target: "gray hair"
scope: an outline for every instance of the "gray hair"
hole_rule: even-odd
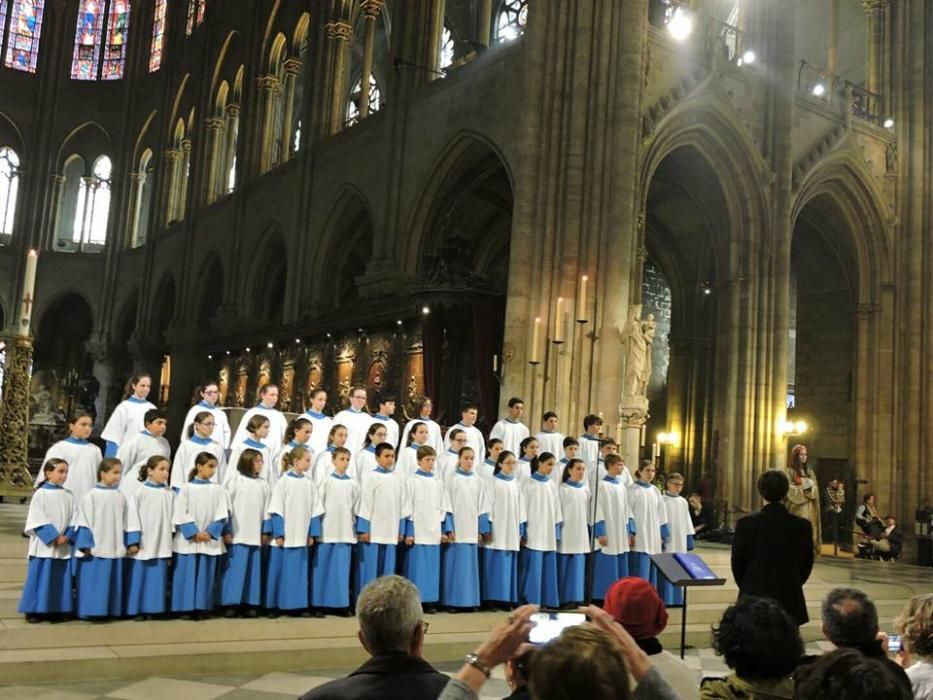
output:
[[[391,653],[409,653],[414,633],[421,622],[422,612],[420,597],[417,588],[408,580],[398,575],[390,575],[375,579],[364,587],[357,601],[357,615],[362,634],[370,651],[374,655]]]

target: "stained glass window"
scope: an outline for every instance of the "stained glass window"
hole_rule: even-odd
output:
[[[14,0],[9,16],[10,19],[5,60],[6,67],[29,72],[35,72],[40,39],[44,0]],[[6,25],[7,3],[3,0],[0,4],[0,40],[2,40],[2,32]]]
[[[155,4],[149,66],[149,72],[157,71],[161,67],[165,35],[165,25],[167,0],[156,0]]]
[[[360,77],[357,81],[351,93],[351,97],[348,103],[347,108],[346,122],[348,126],[356,124],[360,118],[359,102],[362,97],[362,83]],[[370,74],[370,88],[368,104],[369,105],[368,114],[373,114],[381,109],[382,103],[381,91],[380,90],[374,76]]]
[[[440,70],[444,70],[453,64],[455,51],[455,42],[451,30],[445,25],[442,33],[440,59]]]
[[[501,41],[512,41],[524,33],[527,24],[528,0],[503,0],[497,17],[496,28],[496,36]]]
[[[6,29],[7,9],[7,0],[0,0],[0,49],[2,49],[3,43],[4,33]]]
[[[18,190],[19,168],[20,161],[15,151],[8,147],[0,147],[0,234],[11,235],[13,231],[14,219]]]
[[[72,241],[81,245],[105,245],[111,195],[111,179],[112,165],[108,156],[102,156],[95,161],[91,177],[83,177],[79,188]]]
[[[206,9],[206,0],[188,0],[187,23],[186,33],[189,35],[203,22]]]
[[[81,0],[78,15],[71,78],[81,80],[112,80],[122,78],[125,64],[130,8],[130,0]],[[106,18],[106,35],[103,34]]]

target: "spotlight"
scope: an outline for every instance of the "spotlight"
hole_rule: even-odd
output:
[[[271,341],[267,343],[267,348],[272,349],[274,346],[273,341],[272,343]]]
[[[825,85],[821,82],[817,82],[813,87],[811,92],[815,96],[819,97],[824,96],[826,89]]]
[[[401,326],[403,325],[403,321],[401,319],[397,320],[397,326]]]
[[[691,12],[683,7],[676,7],[667,23],[667,27],[668,31],[673,38],[678,41],[685,40],[692,33],[694,26],[694,20]]]
[[[300,344],[300,338],[296,338],[295,341],[296,344]]]
[[[231,351],[227,350],[226,353],[227,356],[230,356],[231,355]]]
[[[245,350],[248,354],[249,353],[251,352],[251,348],[250,347],[246,347]]]
[[[207,357],[208,360],[212,360],[213,358],[211,354],[208,354]]]
[[[711,293],[711,289],[708,287],[707,286],[704,290],[704,295],[710,295]]]
[[[332,334],[329,332],[327,333],[326,334],[326,338],[330,339],[332,338]]]
[[[889,117],[884,120],[883,124],[884,128],[891,129],[894,127],[894,122],[893,118]]]
[[[428,315],[430,312],[430,307],[426,306],[422,307],[422,314],[424,315]]]
[[[743,54],[741,59],[743,64],[753,64],[756,59],[756,53],[752,50],[746,50]]]

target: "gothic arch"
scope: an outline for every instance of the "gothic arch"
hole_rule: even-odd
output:
[[[367,249],[371,252],[373,233],[371,209],[365,196],[357,187],[347,184],[341,189],[324,223],[323,234],[316,249],[309,251],[314,269],[312,276],[314,281],[313,298],[326,307],[339,304],[341,296],[347,296],[347,279],[364,274],[366,260],[353,262],[354,258],[360,258],[360,250]],[[358,266],[354,275],[348,268],[352,263]]]
[[[247,315],[260,323],[281,322],[288,274],[288,248],[286,238],[277,222],[269,222],[254,248],[257,252],[247,278],[243,291],[247,296],[243,300],[242,307],[247,311]]]
[[[211,248],[198,267],[197,284],[194,291],[194,303],[193,308],[198,327],[206,330],[211,322],[215,317],[223,299],[226,280],[222,254],[215,248]]]
[[[114,152],[113,142],[109,134],[99,123],[91,121],[82,124],[71,131],[63,140],[57,152],[55,161],[57,172],[62,173],[67,160],[76,155],[80,156],[86,165],[90,166],[100,155],[106,155],[113,158]]]
[[[9,146],[16,152],[22,163],[25,157],[26,143],[21,131],[12,119],[2,112],[0,112],[0,146]]]
[[[878,303],[881,285],[893,278],[892,253],[886,233],[888,218],[885,214],[884,200],[858,154],[848,149],[842,149],[829,155],[810,171],[802,182],[792,210],[791,221],[792,228],[808,207],[827,205],[837,216],[824,230],[831,244],[853,278],[852,288],[856,292],[858,303]]]
[[[155,290],[150,299],[150,308],[148,316],[149,326],[154,339],[160,342],[165,342],[165,333],[170,326],[174,317],[177,297],[177,284],[172,271],[166,270],[158,277],[159,283],[155,286]]]
[[[170,135],[176,122],[184,112],[183,103],[186,96],[186,89],[191,77],[189,73],[185,73],[181,78],[172,103],[172,110],[169,118],[166,122]]]
[[[66,287],[59,290],[48,299],[44,301],[41,297],[36,300],[35,307],[33,314],[33,324],[34,328],[38,329],[42,323],[47,313],[70,298],[79,302],[86,308],[93,324],[96,317],[97,311],[95,306],[84,291],[75,287]]]
[[[504,169],[510,189],[514,193],[514,179],[510,165],[499,146],[481,134],[471,131],[462,131],[453,138],[437,157],[428,172],[421,190],[421,195],[415,204],[407,230],[412,234],[396,242],[396,254],[403,272],[413,275],[417,271],[420,259],[425,251],[431,244],[437,232],[435,225],[444,207],[450,203],[458,188],[474,183],[495,168]]]
[[[157,110],[152,110],[147,116],[137,136],[134,146],[134,157],[133,162],[138,163],[142,157],[143,153],[147,148],[152,151],[156,150],[150,129],[157,114]]]
[[[237,31],[230,31],[226,36],[217,55],[212,73],[211,86],[211,95],[217,94],[219,82],[227,78],[232,78],[238,67],[244,64],[246,60],[244,43],[241,34]]]

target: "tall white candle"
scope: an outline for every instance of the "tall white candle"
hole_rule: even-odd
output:
[[[21,335],[28,335],[31,321],[31,315],[34,303],[34,293],[37,263],[37,252],[34,250],[30,250],[27,256],[24,282],[19,313],[19,321],[18,328]]]
[[[541,321],[540,317],[536,317],[533,325],[531,347],[529,353],[529,362],[534,363],[539,362],[538,353],[538,348],[540,336],[540,327]]]
[[[563,298],[558,297],[554,322],[553,342],[560,343],[564,341],[564,337]]]
[[[588,276],[584,274],[581,279],[577,308],[577,320],[582,321],[587,321],[587,312],[586,307],[587,299],[586,297]]]
[[[492,366],[493,372],[495,375],[498,371],[498,355],[494,353],[492,360]]]

